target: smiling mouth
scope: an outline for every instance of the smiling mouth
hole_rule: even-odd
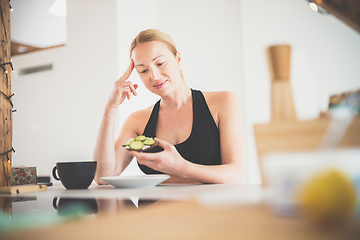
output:
[[[158,89],[163,87],[163,85],[169,80],[166,80],[158,84],[154,85],[154,87]]]

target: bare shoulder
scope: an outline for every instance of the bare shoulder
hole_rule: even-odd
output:
[[[142,135],[152,111],[153,107],[153,105],[149,107],[141,110],[139,110],[134,112],[129,115],[122,126],[121,131],[117,139],[115,144],[117,149],[121,149],[122,144],[126,142],[129,138],[133,138],[139,135]]]
[[[204,96],[209,107],[219,107],[221,108],[227,106],[233,106],[234,104],[237,105],[238,101],[238,100],[235,94],[229,91],[221,91],[217,92],[203,92]]]
[[[135,111],[136,112],[131,113],[127,119],[126,120],[124,124],[127,128],[132,128],[138,134],[136,135],[141,135],[143,132],[153,109],[154,105],[152,105],[147,108]]]
[[[129,115],[129,118],[135,119],[142,118],[148,116],[150,116],[152,110],[154,105],[148,107],[147,108],[135,111]]]
[[[206,101],[210,111],[214,119],[218,126],[220,120],[222,119],[227,118],[235,113],[239,113],[240,111],[240,105],[238,100],[235,94],[229,91],[221,91],[217,92],[203,92]]]

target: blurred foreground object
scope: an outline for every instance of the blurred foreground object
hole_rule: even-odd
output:
[[[335,95],[330,96],[329,105],[329,111],[333,111],[334,109],[343,108],[347,108],[352,112],[355,114],[360,115],[360,89],[358,89],[358,90],[346,92],[338,94],[333,94]]]
[[[274,211],[280,215],[285,216],[298,216],[302,208],[302,204],[299,198],[299,192],[304,193],[304,189],[308,190],[308,194],[313,193],[316,200],[315,204],[324,205],[330,202],[338,202],[337,197],[343,197],[336,194],[343,194],[341,189],[346,189],[345,185],[352,186],[353,191],[357,191],[357,197],[360,201],[360,148],[355,149],[324,150],[320,151],[292,153],[276,153],[267,155],[263,159],[263,173],[267,183],[267,188],[270,194],[269,198],[270,204]]]
[[[316,222],[325,224],[328,223],[339,223],[346,220],[354,214],[357,200],[356,193],[356,189],[346,174],[339,170],[335,169],[330,169],[317,174],[307,181],[301,188],[298,195],[300,207],[304,212],[305,216]]]

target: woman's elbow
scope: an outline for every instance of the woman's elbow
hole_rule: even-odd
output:
[[[94,181],[99,185],[108,185],[108,183],[104,181],[99,178],[96,178],[95,176]]]
[[[241,184],[242,180],[242,177],[240,176],[228,176],[222,179],[217,183],[221,184]]]
[[[234,165],[236,166],[232,166],[232,170],[231,173],[226,174],[224,178],[222,179],[222,183],[225,184],[241,184],[243,175],[243,170],[241,166],[240,166]]]
[[[94,178],[94,181],[99,185],[108,185],[108,183],[102,180],[101,181],[101,177],[98,173],[97,171]]]

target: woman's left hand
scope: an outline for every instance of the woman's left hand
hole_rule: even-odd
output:
[[[159,143],[157,144],[165,150],[160,152],[155,153],[151,153],[131,151],[130,152],[131,155],[137,158],[138,163],[146,166],[153,169],[167,174],[179,176],[183,176],[185,172],[187,166],[189,162],[184,159],[179,153],[175,147],[175,146],[165,141],[156,138],[154,139]]]

